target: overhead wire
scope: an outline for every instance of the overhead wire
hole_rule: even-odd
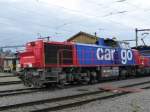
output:
[[[42,23],[42,25],[38,23],[38,24],[30,21],[30,23],[35,24],[41,27],[41,26],[44,27],[51,28],[47,25],[43,25]],[[11,20],[13,19],[11,18],[6,18]],[[63,24],[63,27],[65,25],[67,24]],[[62,26],[59,26],[59,28],[62,27]],[[78,13],[80,12],[76,11],[74,12],[78,12]],[[13,21],[15,20],[14,18]],[[82,12],[81,14],[83,14]],[[94,17],[93,15],[92,17]],[[61,8],[62,8],[62,7],[61,6]],[[65,9],[66,9],[66,8],[65,7]],[[90,17],[91,17],[91,16],[90,15]],[[18,22],[18,21],[17,20],[17,22]],[[63,30],[64,30],[64,29],[63,28]]]
[[[74,13],[81,14],[81,16],[85,16],[91,18],[93,18],[99,20],[104,20],[104,18],[105,16],[89,15],[91,14],[87,13],[84,13],[80,10],[71,9],[61,6],[54,4],[48,3],[50,4],[44,4],[44,6],[48,6],[49,8],[49,5],[54,6],[56,6],[58,8],[63,9],[70,12]],[[107,19],[108,21],[113,22],[119,24],[121,24],[119,22],[113,21],[109,19]],[[42,5],[43,5],[43,4],[42,3]]]
[[[97,19],[97,17],[103,17],[101,16],[89,16],[86,14],[82,13],[78,10],[70,10],[69,8],[69,11],[79,13],[77,14],[82,14],[88,16],[89,17],[93,17]],[[68,8],[62,7],[59,6],[59,7],[64,9],[67,10],[68,10]],[[119,13],[121,13],[120,11]],[[104,17],[105,17],[105,16],[104,15]],[[66,24],[65,23],[65,25],[66,25]],[[63,24],[63,26],[64,26],[64,25]]]
[[[53,30],[54,29],[58,29],[67,25],[72,24],[79,22],[84,21],[83,19],[80,19],[82,20],[72,21],[65,23],[61,24],[63,25],[57,26],[55,27],[57,28],[53,27]],[[32,21],[27,20],[23,21],[25,20],[20,20],[22,21],[26,22],[24,23],[28,22],[32,24],[35,24],[41,27],[45,27],[50,28],[52,29],[49,25],[40,24]],[[14,19],[14,18],[4,17],[10,20],[12,20],[17,22],[19,21]],[[30,12],[35,13],[35,11],[31,11],[27,12],[28,11],[23,11],[23,13],[32,13]],[[22,9],[18,8],[14,8],[17,9],[20,11],[25,10],[25,9],[20,8]],[[38,13],[36,13],[38,15],[43,16],[45,16]],[[68,30],[61,29],[63,30],[68,32]],[[19,15],[18,16],[19,18]],[[67,21],[68,21],[68,20],[67,19]],[[69,30],[69,32],[70,32],[70,31]]]
[[[90,17],[91,19],[91,17],[99,20],[103,20],[101,18],[105,16],[103,16],[89,15],[86,13],[80,12],[80,10],[76,10],[70,9],[60,6],[52,4],[53,5],[58,7],[56,8],[60,7],[59,8],[69,11],[71,11],[71,12],[80,14],[84,16]],[[60,28],[63,27],[67,25],[67,23],[66,23],[62,24],[62,25],[57,27],[56,29],[60,29],[65,31],[66,30]],[[42,23],[42,25],[38,23],[39,24],[35,23],[33,24],[36,24],[41,27],[41,26],[47,28],[49,28],[50,30],[50,27],[47,25],[43,25]],[[124,11],[125,12],[122,11],[121,13],[121,11],[117,13],[122,14],[126,12]],[[121,0],[118,2],[123,2],[127,0]],[[33,22],[30,21],[31,25]],[[107,20],[110,21],[112,22],[112,21],[113,20]],[[118,21],[117,24],[121,24],[122,23],[118,23]],[[116,21],[113,21],[114,23],[115,22],[116,23]],[[109,16],[112,15],[111,13]],[[54,28],[51,28],[51,30],[52,29]],[[38,1],[39,1],[40,0],[38,0]],[[10,17],[10,19],[11,19],[11,18]]]
[[[50,5],[56,6],[65,10],[70,11],[74,13],[81,14],[83,16],[89,17],[92,18],[99,20],[104,20],[104,17],[106,16],[100,16],[90,15],[86,13],[82,13],[81,11],[77,10],[70,9],[60,6],[55,5],[57,4],[52,4]],[[122,23],[118,22],[112,20],[108,20],[108,19],[106,20],[120,25]],[[47,3],[46,6],[49,6]],[[118,13],[122,13],[124,12],[120,12]]]
[[[115,11],[113,13],[113,11],[105,15],[104,17],[115,15],[119,14],[128,13],[135,12],[140,10],[145,11],[150,11],[150,9],[141,8],[141,7],[134,4],[128,2],[128,0],[116,0],[118,1],[113,1],[106,5],[109,7],[109,5],[113,3],[113,4],[116,3],[127,4],[131,6],[132,7],[136,8],[136,10],[129,10]],[[95,3],[95,5],[99,5],[97,3],[92,1],[93,0],[87,0],[93,3]],[[102,7],[104,4],[101,4]],[[138,9],[138,10],[137,11],[137,9]]]

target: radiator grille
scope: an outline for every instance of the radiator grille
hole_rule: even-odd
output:
[[[66,45],[52,44],[45,43],[44,45],[45,55],[45,64],[59,64],[61,65],[66,64],[64,65],[69,64],[73,64],[72,53],[72,46],[70,45]]]

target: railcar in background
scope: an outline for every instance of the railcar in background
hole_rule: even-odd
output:
[[[130,48],[128,43],[122,41],[118,41],[111,39],[107,39],[101,38],[94,44],[84,44],[80,43],[62,42],[56,42],[40,40],[35,41],[27,43],[25,51],[19,54],[19,65],[22,71],[18,73],[20,78],[21,78],[25,85],[39,87],[44,86],[48,84],[57,84],[62,85],[76,83],[92,83],[100,81],[106,78],[114,77],[115,78],[119,78],[132,76],[139,75],[143,68],[144,67],[149,67],[150,59],[141,54],[138,50]]]
[[[16,55],[12,56],[1,56],[0,59],[0,72],[13,72],[17,70],[17,66],[19,62],[19,60],[16,56]]]
[[[145,75],[145,74],[149,75],[150,71],[150,46],[136,46],[138,47],[134,47],[132,48],[138,50],[141,55],[140,59],[139,59],[141,64],[142,64],[141,68],[143,68],[138,70],[139,71],[141,75]]]
[[[11,72],[16,71],[17,65],[19,62],[18,58],[14,56],[12,57],[7,56],[3,58],[3,72]]]

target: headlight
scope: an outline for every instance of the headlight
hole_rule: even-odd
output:
[[[29,62],[28,67],[32,67],[32,64],[30,63]]]
[[[21,66],[21,64],[17,64],[17,67],[20,68]]]

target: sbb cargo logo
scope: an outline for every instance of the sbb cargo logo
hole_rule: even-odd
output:
[[[100,60],[114,60],[114,57],[115,49],[110,49],[98,48],[97,51],[97,59]]]
[[[113,61],[114,60],[114,56],[116,51],[115,49],[110,49],[98,48],[96,54],[98,60],[99,60]],[[133,56],[132,51],[130,50],[121,50],[121,63],[123,64],[127,64],[127,62],[132,60]]]
[[[131,50],[121,50],[121,54],[122,64],[126,64],[128,62],[126,61],[131,61],[133,57],[132,52]]]

